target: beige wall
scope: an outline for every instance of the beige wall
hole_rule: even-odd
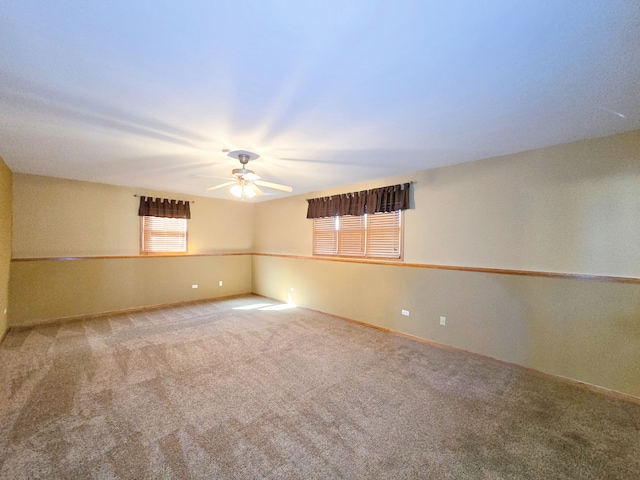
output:
[[[249,252],[253,251],[254,208],[253,204],[138,189],[24,174],[14,174],[13,209],[14,213],[13,258],[32,258],[74,256],[137,255],[140,247],[140,224],[138,214],[139,199],[134,194],[174,199],[195,200],[191,205],[192,218],[189,222],[189,254],[239,252]]]
[[[181,195],[15,173],[13,185],[13,201],[14,223],[9,305],[11,325],[24,325],[59,318],[102,313],[118,310],[239,294],[251,292],[251,259],[249,254],[253,249],[254,205],[245,203]],[[196,200],[191,205],[192,217],[188,225],[189,256],[120,258],[100,258],[77,260],[43,260],[48,257],[139,256],[140,223],[137,215],[139,200],[133,193],[175,199]],[[248,255],[224,255],[245,252]]]
[[[259,204],[256,208],[256,252],[303,256],[311,256],[311,221],[305,219],[306,198],[413,180],[415,207],[405,213],[405,263],[542,271],[640,278],[640,130],[630,133],[554,147],[331,190]],[[253,292],[286,301],[290,295],[297,304],[380,326],[640,397],[640,284],[524,276],[255,255],[253,263]],[[447,326],[439,326],[439,316],[447,316]],[[402,308],[410,311],[410,317],[401,316]]]
[[[418,177],[415,191],[416,209],[407,213],[405,259],[410,262],[621,276],[640,277],[640,224],[637,214],[640,210],[640,130],[630,133],[558,146],[424,172]]]
[[[103,313],[155,305],[163,305],[187,301],[251,293],[251,254],[241,255],[114,258],[104,258],[73,260],[12,261],[10,289],[11,326],[21,326],[40,323],[49,320]],[[223,286],[219,286],[218,281],[223,281]],[[191,288],[194,284],[198,285],[197,289]]]
[[[8,298],[10,269],[11,251],[12,225],[12,173],[0,156],[0,338],[2,338],[8,327]]]
[[[305,219],[307,204],[304,199],[414,180],[413,190],[415,207],[405,213],[404,261],[411,263],[531,270],[555,272],[640,277],[640,220],[640,129],[629,133],[420,172],[406,176],[390,178],[261,203],[256,206],[256,252],[311,255],[311,221]]]

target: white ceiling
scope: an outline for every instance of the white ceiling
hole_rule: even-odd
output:
[[[640,4],[639,0],[475,1],[419,1],[325,0],[321,2],[240,0],[162,2],[157,0],[61,1],[0,0],[0,154],[13,171],[229,199],[228,188],[207,193],[206,188],[225,181],[200,176],[226,176],[240,164],[221,150],[245,149],[262,155],[248,165],[265,180],[294,186],[293,194],[270,191],[264,200],[406,173],[640,128]]]

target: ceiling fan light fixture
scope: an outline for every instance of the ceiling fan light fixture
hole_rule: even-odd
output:
[[[230,193],[235,196],[241,199],[243,191],[243,186],[238,183],[238,184],[233,185],[230,190]]]
[[[256,196],[256,193],[251,186],[247,185],[243,187],[243,194],[245,198],[252,198]]]
[[[251,186],[250,184],[237,183],[231,187],[230,192],[233,195],[238,198],[252,198],[256,196],[256,192]]]

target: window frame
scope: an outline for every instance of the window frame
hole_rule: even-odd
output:
[[[140,216],[140,254],[145,256],[162,255],[188,255],[188,231],[189,231],[187,218],[159,217],[154,216]],[[179,222],[184,224],[184,228],[179,230],[169,230],[165,229],[164,232],[183,234],[178,237],[182,238],[184,243],[184,250],[162,250],[144,249],[147,245],[145,241],[147,237],[147,232],[152,230],[151,228],[147,228],[147,219],[154,219],[166,222]]]
[[[313,218],[312,247],[312,255],[319,257],[331,257],[389,261],[402,261],[404,254],[404,210],[396,210],[398,211],[369,214],[363,216],[339,215],[328,217]],[[372,235],[378,229],[372,228],[368,217],[375,216],[391,215],[395,216],[391,223],[397,223],[393,233],[394,244],[387,249],[398,249],[398,256],[372,253],[371,248]],[[346,229],[340,230],[340,219],[344,219],[350,223],[352,219],[361,219],[362,229],[354,228],[356,221]],[[344,237],[340,232],[347,232],[353,242],[348,244],[348,248],[342,249]],[[360,232],[361,254],[357,253],[357,240],[358,234]],[[331,223],[335,224],[333,228],[327,228]],[[331,252],[328,248],[323,247],[332,246]]]

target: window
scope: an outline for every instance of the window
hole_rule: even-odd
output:
[[[141,216],[141,254],[147,254],[170,253],[187,253],[187,218],[177,218],[146,216]]]
[[[369,214],[358,216],[349,215],[319,218],[314,218],[313,243],[313,254],[352,257],[400,259],[402,255],[402,210],[393,212]]]

